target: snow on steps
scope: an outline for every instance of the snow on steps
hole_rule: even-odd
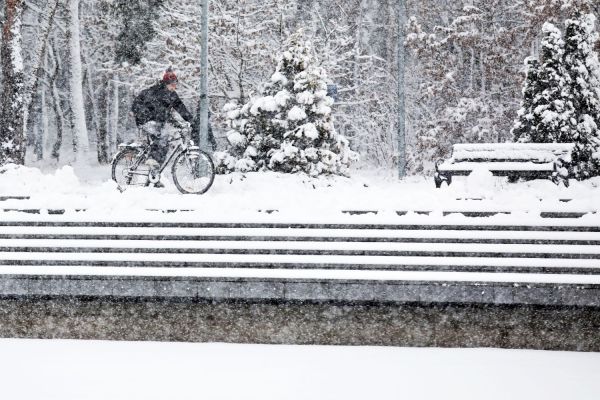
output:
[[[591,209],[580,204],[572,205],[573,198],[560,198],[554,201],[548,201],[541,197],[536,200],[539,204],[528,208],[516,209],[502,206],[493,201],[479,197],[467,198],[460,197],[455,199],[455,204],[447,206],[442,209],[424,208],[397,209],[392,211],[396,216],[425,215],[437,215],[446,216],[457,215],[474,218],[483,217],[490,217],[500,215],[527,215],[532,217],[553,218],[578,218],[588,215],[594,215],[599,214],[599,210],[595,207]],[[61,208],[40,208],[38,204],[29,204],[30,196],[11,195],[9,196],[0,196],[0,202],[8,202],[9,207],[0,207],[0,215],[5,214],[18,213],[38,215],[67,215],[75,213],[80,214],[90,213],[91,217],[98,216],[97,210],[91,211],[84,208],[67,209]],[[379,215],[387,213],[387,210],[367,209],[344,209],[334,211],[344,215],[356,216],[367,215]],[[202,210],[194,209],[168,208],[153,208],[142,211],[160,214],[196,214]],[[260,215],[280,214],[280,209],[257,209],[253,212]]]
[[[600,228],[596,223],[579,220],[543,220],[536,224],[486,223],[479,219],[473,223],[386,224],[376,223],[301,223],[268,222],[229,223],[180,221],[84,221],[47,216],[38,220],[28,219],[0,220],[0,295],[42,295],[171,296],[255,298],[310,300],[393,301],[460,301],[546,304],[550,303],[600,306]]]
[[[489,217],[498,215],[527,214],[544,218],[578,218],[588,215],[594,215],[599,213],[597,211],[581,210],[563,210],[559,211],[551,210],[531,210],[523,211],[505,210],[496,208],[482,207],[480,210],[470,207],[465,209],[460,208],[441,210],[424,210],[420,209],[396,211],[394,213],[399,216],[404,216],[412,214],[421,215],[441,214],[442,216],[457,215],[461,215],[467,217]],[[72,210],[60,209],[20,208],[5,208],[0,210],[0,213],[22,213],[40,215],[62,215],[72,213],[84,213],[88,210],[82,209],[76,209]],[[143,211],[166,214],[185,213],[195,213],[199,210],[187,209],[147,209]],[[353,216],[371,214],[376,215],[382,212],[378,210],[341,210],[340,213]],[[267,209],[265,210],[256,210],[256,213],[263,214],[275,214],[280,212],[276,209]],[[567,202],[571,200],[560,201]]]

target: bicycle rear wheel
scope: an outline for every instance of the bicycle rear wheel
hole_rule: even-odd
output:
[[[214,181],[215,173],[214,165],[210,157],[207,153],[200,151],[184,152],[178,155],[173,163],[172,170],[173,181],[180,192],[186,194],[202,194],[209,190]]]
[[[112,165],[112,178],[119,186],[123,190],[128,186],[148,186],[149,182],[150,167],[143,164],[143,160],[139,160],[140,151],[136,149],[126,148],[118,153],[113,160]]]

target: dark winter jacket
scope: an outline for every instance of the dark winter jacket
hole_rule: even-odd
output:
[[[151,121],[162,123],[169,121],[171,117],[171,110],[175,110],[180,114],[182,118],[189,122],[193,121],[193,116],[187,109],[176,92],[172,92],[167,89],[166,84],[161,81],[156,84],[140,92],[133,102],[132,109],[137,125],[140,126]]]

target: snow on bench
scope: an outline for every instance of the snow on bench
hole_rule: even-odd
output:
[[[449,160],[436,162],[436,170],[433,178],[438,189],[444,181],[451,185],[453,176],[463,176],[468,175],[475,169],[487,169],[495,176],[507,176],[512,180],[519,177],[538,178],[549,178],[557,184],[562,181],[568,187],[568,171],[565,165],[571,162],[571,155],[575,145],[571,143],[553,143],[549,144],[529,143],[488,143],[484,144],[457,144],[453,146],[452,156]]]

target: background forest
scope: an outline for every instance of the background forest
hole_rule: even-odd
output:
[[[179,94],[190,110],[196,110],[200,73],[199,0],[8,0],[0,11],[0,24],[18,14],[12,30],[22,54],[22,81],[1,72],[0,90],[5,100],[8,85],[16,85],[25,110],[27,147],[26,161],[57,160],[64,164],[78,158],[108,162],[117,149],[117,143],[135,137],[134,120],[128,115],[134,95],[157,80],[166,68],[173,65],[180,79]],[[220,149],[227,147],[224,105],[234,99],[243,105],[272,74],[286,38],[299,30],[312,42],[316,56],[339,91],[333,110],[337,132],[349,138],[351,147],[360,154],[361,162],[372,167],[395,168],[397,148],[397,0],[222,0],[210,2],[209,76],[211,120]],[[449,155],[452,144],[463,142],[499,142],[509,140],[522,96],[526,57],[539,54],[543,23],[551,21],[561,28],[564,20],[582,11],[600,16],[600,3],[594,0],[407,0],[406,52],[406,117],[408,168],[412,174],[430,173],[435,160]],[[11,131],[5,113],[1,122],[0,141],[6,149]],[[11,60],[4,40],[0,73]]]

